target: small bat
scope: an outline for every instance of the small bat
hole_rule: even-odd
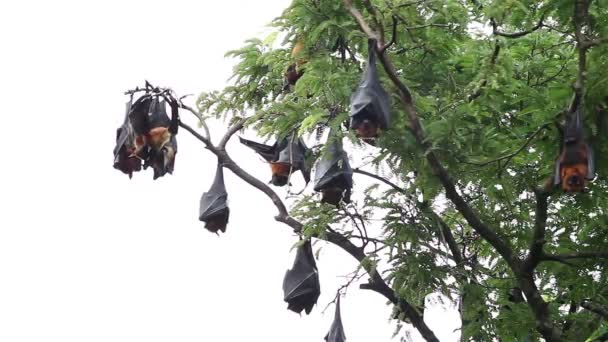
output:
[[[576,103],[566,115],[566,120],[563,135],[563,140],[560,153],[555,166],[554,183],[556,185],[561,184],[562,189],[566,192],[584,192],[586,187],[587,180],[591,180],[595,177],[595,173],[593,151],[590,145],[585,141],[582,117],[583,113],[582,105],[575,99]]]
[[[356,91],[351,95],[350,108],[350,118],[349,129],[355,130],[357,137],[373,145],[372,141],[378,136],[382,130],[388,129],[390,121],[390,109],[389,96],[383,88],[380,82],[375,63],[376,57],[375,47],[376,41],[370,38],[368,52],[368,66],[362,78]]]
[[[125,119],[121,127],[117,129],[116,144],[113,152],[114,156],[114,168],[119,170],[126,174],[131,178],[133,173],[141,170],[141,160],[138,158],[131,155],[135,150],[135,133],[132,125],[129,119],[129,114],[132,104],[132,100],[126,103],[126,112]]]
[[[315,181],[314,190],[322,192],[322,203],[327,203],[338,206],[343,197],[346,203],[350,203],[350,192],[353,184],[352,177],[353,173],[349,163],[347,154],[342,147],[341,139],[337,138],[333,132],[330,132],[328,141],[332,140],[315,168]]]
[[[288,309],[299,314],[304,310],[308,314],[311,312],[320,294],[320,288],[319,277],[311,245],[310,240],[307,240],[298,248],[292,268],[286,272],[283,282],[284,301],[288,303]]]
[[[334,319],[331,326],[329,331],[324,338],[326,342],[345,342],[346,338],[343,327],[341,319],[340,308],[340,297],[338,296],[336,303],[336,307]]]
[[[251,148],[264,158],[270,165],[272,176],[270,183],[276,186],[283,186],[288,183],[289,175],[297,170],[301,171],[307,184],[310,180],[311,169],[306,165],[305,158],[309,151],[304,143],[300,138],[295,140],[295,132],[288,137],[278,140],[272,145],[266,145],[251,141],[243,138],[239,138],[241,143]]]
[[[205,222],[205,228],[214,233],[218,233],[218,231],[225,232],[229,217],[229,208],[227,202],[227,193],[225,187],[223,175],[223,168],[221,164],[218,164],[216,174],[212,185],[208,191],[203,194],[200,203],[199,220]]]
[[[284,75],[283,91],[287,90],[291,86],[295,85],[298,80],[300,79],[304,72],[304,70],[300,67],[307,62],[300,59],[297,62],[290,64],[287,69]],[[303,50],[304,46],[303,41],[298,40],[292,50],[291,54],[292,58],[297,58]]]

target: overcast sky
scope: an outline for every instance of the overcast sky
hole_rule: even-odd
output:
[[[126,97],[121,93],[148,80],[157,85],[172,87],[179,95],[221,88],[227,81],[234,61],[223,58],[225,51],[239,47],[246,38],[265,35],[265,25],[289,4],[289,0],[159,1],[19,1],[5,2],[0,13],[0,97],[3,102],[3,164],[0,173],[0,327],[0,341],[218,341],[322,341],[333,319],[333,305],[322,315],[322,311],[356,265],[354,259],[332,246],[319,243],[314,248],[323,247],[318,264],[323,295],[309,317],[286,311],[281,285],[286,270],[292,265],[294,253],[289,250],[297,238],[289,229],[273,220],[275,209],[268,199],[226,171],[231,214],[227,233],[219,237],[206,231],[197,218],[200,196],[210,186],[215,170],[215,158],[184,130],[178,135],[179,147],[175,173],[153,182],[151,170],[136,174],[132,180],[112,167],[115,132],[123,119]],[[390,309],[380,295],[353,287],[342,301],[342,316],[348,342],[390,341],[395,324],[388,320]],[[427,321],[443,341],[454,341],[453,330],[458,327],[457,317],[436,307],[428,312]],[[267,182],[268,170],[254,154],[231,141],[229,151],[253,174]],[[214,124],[216,142],[224,124]],[[188,113],[183,113],[184,121],[194,123]]]

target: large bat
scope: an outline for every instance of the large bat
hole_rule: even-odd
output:
[[[144,161],[144,168],[152,166],[154,173],[154,179],[164,176],[167,173],[172,173],[174,168],[174,163],[177,150],[177,145],[176,136],[179,124],[177,100],[171,97],[169,100],[171,106],[172,114],[171,118],[167,115],[166,108],[166,102],[160,99],[161,95],[157,94],[145,94],[135,102],[129,115],[133,127],[136,135],[135,143],[136,149],[132,152],[132,156],[136,156],[140,158]]]
[[[314,186],[314,190],[322,192],[322,203],[327,203],[338,206],[343,197],[346,203],[350,203],[350,192],[353,184],[352,177],[353,173],[349,163],[347,154],[342,147],[341,138],[330,132],[328,139],[329,145],[323,155],[319,160],[315,169]]]
[[[129,119],[129,114],[131,110],[132,102],[132,98],[126,105],[126,110],[125,119],[121,127],[117,129],[116,144],[113,152],[114,156],[114,168],[119,170],[126,174],[131,178],[133,173],[141,170],[141,160],[131,154],[136,150],[135,142],[136,136],[132,125]]]
[[[216,174],[212,185],[208,191],[203,194],[200,203],[199,220],[205,222],[205,228],[211,232],[216,233],[219,231],[225,232],[229,217],[229,208],[227,202],[227,193],[225,187],[223,175],[223,168],[221,164],[218,164]]]
[[[249,147],[255,151],[267,161],[269,162],[271,168],[272,176],[270,183],[277,186],[283,186],[287,184],[289,179],[290,174],[296,171],[301,171],[307,184],[310,180],[310,175],[311,171],[305,160],[309,151],[301,138],[295,139],[295,132],[288,137],[278,140],[272,145],[268,145],[262,144],[239,137],[241,143]]]
[[[390,122],[390,109],[389,96],[380,83],[376,66],[376,53],[375,49],[376,41],[370,38],[368,52],[368,65],[356,91],[351,95],[350,106],[350,129],[355,130],[358,137],[367,142],[373,145],[373,140],[379,135],[382,130],[388,129]]]
[[[320,294],[320,288],[319,277],[310,241],[306,240],[298,249],[292,268],[286,272],[283,283],[284,301],[288,303],[288,309],[299,314],[304,310],[308,314],[311,312]]]
[[[334,321],[333,321],[329,331],[324,338],[326,342],[345,342],[346,338],[343,327],[341,319],[340,308],[340,297],[338,296],[336,303],[336,307]]]
[[[567,192],[583,192],[586,186],[587,180],[591,180],[595,177],[595,173],[593,151],[585,139],[582,117],[583,113],[582,104],[575,99],[575,103],[567,113],[566,118],[561,149],[555,168],[554,181],[555,185],[561,184],[562,189]]]

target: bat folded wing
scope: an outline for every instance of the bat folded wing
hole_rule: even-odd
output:
[[[297,313],[301,313],[304,309],[307,315],[311,312],[318,299],[320,292],[320,288],[319,277],[311,247],[310,241],[306,241],[303,245],[299,247],[296,256],[292,269],[288,270],[285,275],[283,283],[284,299],[288,304],[288,309]]]

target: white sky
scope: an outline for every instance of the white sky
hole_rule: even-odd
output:
[[[179,95],[221,88],[229,77],[233,61],[222,58],[226,50],[238,48],[246,38],[262,34],[265,24],[282,12],[289,0],[159,1],[17,1],[4,2],[0,11],[0,97],[3,102],[4,133],[3,166],[0,170],[0,307],[0,341],[286,341],[299,342],[322,341],[333,319],[333,307],[320,314],[357,263],[334,246],[325,245],[318,261],[323,292],[311,316],[299,316],[287,310],[282,298],[282,279],[294,256],[289,250],[296,239],[289,229],[273,220],[275,210],[270,201],[226,171],[231,214],[227,233],[218,238],[205,230],[197,218],[200,195],[210,186],[215,169],[215,158],[184,130],[178,135],[179,147],[174,175],[153,182],[151,170],[135,174],[133,180],[112,168],[115,131],[123,119],[125,97],[121,93],[149,79],[154,85],[171,86]],[[388,321],[389,308],[378,294],[354,287],[342,302],[342,316],[348,342],[389,341],[395,324]],[[443,341],[455,340],[452,332],[459,324],[456,317],[438,308],[429,310],[427,321]],[[252,173],[267,182],[267,169],[254,154],[232,141],[228,150]],[[223,125],[219,124],[214,136],[219,139]],[[188,113],[183,113],[184,121],[194,123]]]

